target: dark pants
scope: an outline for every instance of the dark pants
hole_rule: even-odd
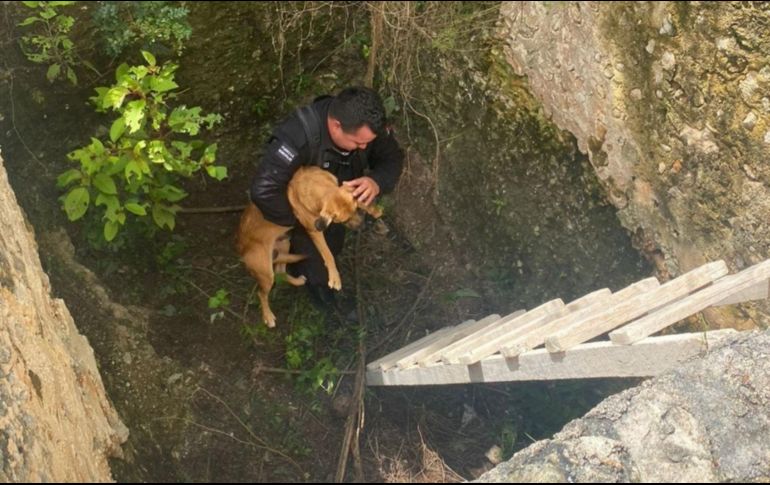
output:
[[[328,273],[322,258],[315,245],[303,227],[298,224],[293,230],[291,236],[291,253],[309,255],[305,260],[287,266],[287,272],[293,276],[306,275],[308,285],[318,285],[324,287],[328,286]],[[332,254],[335,258],[343,250],[346,228],[340,224],[331,224],[324,232],[325,239]]]

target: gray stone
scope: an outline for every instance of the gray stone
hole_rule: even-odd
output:
[[[648,381],[640,386],[608,398],[582,418],[571,422],[551,439],[538,442],[517,453],[509,460],[479,478],[478,482],[541,482],[564,481],[597,482],[746,482],[765,481],[770,473],[770,410],[770,361],[765,357],[770,344],[770,331],[740,333],[712,348],[704,358],[695,358],[675,371]]]

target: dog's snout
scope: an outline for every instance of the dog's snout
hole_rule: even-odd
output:
[[[346,227],[352,230],[356,230],[360,228],[365,218],[364,212],[362,210],[358,209],[345,224]]]

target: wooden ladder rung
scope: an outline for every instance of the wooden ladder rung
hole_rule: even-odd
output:
[[[716,261],[702,266],[689,272],[654,289],[615,303],[598,314],[591,315],[550,336],[546,340],[546,348],[551,352],[563,352],[581,343],[608,332],[627,322],[680,298],[702,287],[727,274],[728,269],[724,261]]]
[[[608,341],[584,343],[560,355],[550,354],[545,348],[527,352],[514,361],[499,355],[490,356],[471,366],[460,364],[437,364],[427,367],[415,367],[403,370],[367,372],[367,385],[373,386],[392,385],[429,385],[573,379],[617,377],[645,377],[657,375],[673,368],[686,359],[700,354],[707,350],[718,340],[736,332],[730,329],[707,332],[651,337],[629,346],[617,346]]]
[[[733,275],[721,278],[712,285],[702,289],[676,302],[661,308],[629,324],[622,328],[610,333],[610,338],[615,344],[626,345],[635,342],[667,327],[714,304],[724,301],[732,296],[747,290],[760,283],[770,278],[770,259]]]

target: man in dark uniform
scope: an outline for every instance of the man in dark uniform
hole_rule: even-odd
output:
[[[328,274],[320,255],[302,226],[297,224],[287,197],[287,184],[299,166],[315,165],[334,174],[340,182],[354,189],[353,196],[366,205],[372,203],[378,195],[388,193],[394,189],[400,177],[404,155],[389,129],[385,125],[385,114],[381,98],[372,90],[361,86],[343,89],[336,97],[324,96],[316,99],[312,104],[298,109],[274,129],[251,187],[250,197],[268,221],[284,226],[294,226],[291,238],[291,253],[308,255],[307,259],[288,267],[288,272],[294,276],[304,275],[307,279],[306,286],[314,303],[319,306],[331,306],[334,302],[334,293],[328,286]],[[344,246],[345,229],[343,225],[333,224],[324,233],[328,245],[335,258]]]

